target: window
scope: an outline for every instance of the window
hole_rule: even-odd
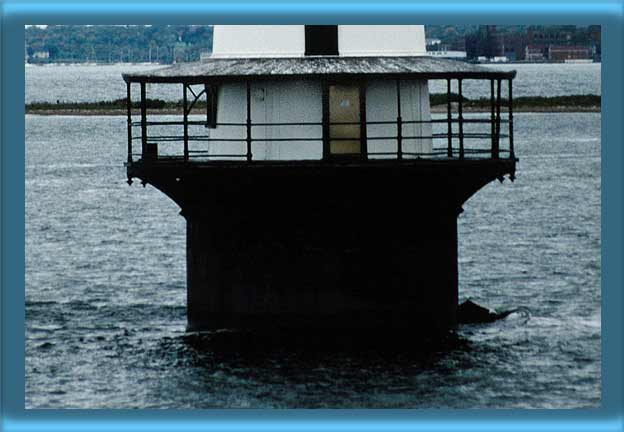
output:
[[[338,25],[305,25],[305,55],[309,56],[316,55],[338,55]]]

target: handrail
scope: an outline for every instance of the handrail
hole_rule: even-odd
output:
[[[252,142],[290,142],[313,141],[322,141],[322,137],[298,137],[276,138],[252,138]],[[208,135],[203,136],[198,135],[188,137],[188,141],[217,142],[246,142],[247,138],[212,138]],[[169,141],[174,142],[184,142],[184,136],[161,136],[157,135],[148,137],[148,142],[165,142]],[[444,133],[419,136],[403,135],[402,140],[427,139],[446,139],[449,135]],[[482,133],[463,133],[463,139],[482,139],[491,138],[492,134]],[[396,140],[397,136],[368,136],[366,140]],[[330,139],[333,141],[351,141],[360,139],[356,136],[351,137],[337,137]],[[505,138],[509,138],[509,134],[499,134],[494,137]],[[459,133],[450,134],[451,138],[459,138]],[[133,137],[132,140],[138,140],[142,137]]]
[[[494,160],[503,156],[515,160],[513,136],[513,103],[512,80],[490,79],[490,106],[486,112],[465,118],[462,90],[462,78],[456,79],[458,95],[456,102],[451,97],[452,79],[444,79],[447,84],[447,99],[445,117],[422,120],[405,120],[402,115],[401,81],[396,79],[396,118],[389,120],[367,120],[364,107],[360,107],[360,121],[331,122],[327,121],[275,122],[256,122],[252,120],[251,99],[251,87],[248,81],[245,86],[246,102],[245,119],[241,122],[211,123],[210,128],[233,127],[241,129],[240,137],[213,137],[209,134],[192,135],[190,128],[209,125],[207,120],[198,121],[189,119],[191,110],[202,93],[196,95],[189,84],[183,84],[183,115],[181,121],[147,119],[147,101],[145,83],[140,83],[141,99],[140,121],[133,121],[129,103],[127,109],[128,163],[132,163],[134,157],[141,157],[152,162],[158,159],[157,143],[183,143],[183,151],[179,158],[187,162],[194,158],[242,158],[249,162],[253,160],[252,150],[259,150],[256,146],[268,143],[307,142],[323,143],[323,157],[330,155],[331,141],[360,141],[362,161],[369,156],[393,156],[400,160],[404,157],[440,157],[464,159],[468,155],[488,156]],[[191,142],[220,143],[240,143],[244,145],[245,154],[213,153],[219,148],[200,149],[188,147]],[[446,140],[446,147],[433,147],[427,152],[408,151],[405,143],[425,140]],[[356,137],[331,137],[331,126],[361,126]],[[257,135],[258,128],[289,128],[289,137],[263,137]],[[367,143],[387,141],[396,143],[396,151],[369,151]],[[412,135],[404,128],[410,125],[432,125],[425,133]],[[158,135],[158,126],[182,127],[182,134],[168,134]],[[296,135],[297,127],[320,127],[318,135],[308,136],[310,129],[306,129],[306,136]],[[389,126],[379,135],[370,135],[370,126]],[[328,118],[327,97],[324,90],[323,105],[324,118]],[[133,141],[141,141],[140,153],[133,153]],[[502,85],[507,84],[508,98],[502,99]],[[475,148],[475,141],[488,143],[487,148]],[[131,100],[131,84],[127,83],[127,101]],[[191,92],[193,99],[188,101],[187,91]],[[506,133],[502,133],[501,125],[506,125]],[[140,133],[133,133],[133,128],[140,128]],[[507,109],[505,114],[500,106],[504,104]],[[502,148],[501,140],[505,140],[506,148]],[[362,87],[360,97],[366,97]],[[477,126],[485,125],[489,130]],[[466,130],[467,125],[475,126]],[[176,155],[163,157],[170,159]]]
[[[323,122],[284,122],[280,123],[252,123],[251,127],[286,126],[323,126]],[[358,125],[362,124],[367,125],[397,125],[396,119],[392,121],[377,121],[355,122],[330,122],[330,125]],[[431,119],[429,120],[402,120],[402,125],[413,124],[428,124],[447,123],[448,119]],[[184,121],[147,121],[146,126],[180,126],[184,125]],[[492,120],[483,118],[463,118],[462,123],[490,124]],[[246,126],[246,123],[234,123],[229,122],[225,123],[215,123],[215,126],[236,127],[241,127]],[[206,126],[207,121],[192,121],[190,120],[186,123],[190,126]],[[143,124],[139,121],[131,122],[131,126],[140,128]],[[508,119],[501,118],[500,122],[507,125],[510,121]],[[459,123],[460,119],[456,118],[452,118],[451,123]]]

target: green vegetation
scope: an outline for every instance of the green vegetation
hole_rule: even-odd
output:
[[[446,93],[442,93],[438,94],[434,93],[435,94],[430,94],[430,103],[432,106],[439,105],[447,104],[448,97]],[[459,95],[456,93],[451,93],[450,98],[451,102],[459,102]],[[465,103],[470,100],[463,95],[462,100]]]
[[[140,25],[50,25],[45,27],[29,26],[25,28],[25,56],[30,63],[87,62],[105,63],[128,62],[149,62],[168,63],[199,60],[201,52],[210,52],[212,48],[213,27],[208,25],[156,25],[152,26]],[[549,43],[587,45],[596,44],[600,53],[600,33],[599,26],[537,26],[512,25],[484,26],[471,25],[425,25],[427,38],[440,40],[445,49],[462,50],[470,48],[468,40],[479,32],[482,27],[496,27],[496,40],[503,44],[499,47],[504,51],[517,51],[516,59],[523,59],[524,46],[528,43],[547,43],[541,39],[533,41],[529,36],[529,31],[548,38]]]
[[[60,62],[92,62],[103,63],[126,62],[151,62],[170,63],[174,61],[199,61],[200,53],[210,51],[212,47],[212,26],[170,25],[140,26],[95,26],[73,25],[51,25],[44,28],[29,25],[25,30],[25,54],[31,63]]]
[[[526,108],[542,108],[565,107],[599,107],[601,103],[601,96],[588,94],[586,95],[572,95],[548,97],[538,96],[516,97],[513,99],[514,107],[519,109]],[[489,98],[483,98],[472,100],[465,97],[461,97],[465,107],[470,108],[489,108],[491,103]],[[447,104],[447,95],[445,94],[430,94],[430,101],[432,106]],[[451,93],[451,102],[459,102],[459,94]],[[502,101],[503,106],[507,106],[507,100],[503,98]]]
[[[568,96],[544,97],[539,96],[514,98],[514,107],[522,108],[525,107],[541,107],[545,108],[562,106],[575,107],[592,107],[594,106],[599,107],[601,103],[601,95],[566,95]]]
[[[546,97],[536,96],[514,98],[514,109],[524,111],[539,110],[560,110],[572,111],[576,109],[583,110],[599,110],[601,102],[601,95],[571,95],[567,96]],[[43,102],[37,102],[26,104],[26,113],[32,113],[60,114],[67,113],[107,113],[120,115],[126,112],[126,98],[111,101],[89,102],[61,102],[57,103]],[[166,101],[158,99],[147,99],[147,108],[154,111],[182,111],[182,101]],[[482,98],[473,100],[463,97],[464,109],[469,110],[476,110],[481,111],[490,109],[490,99]],[[430,94],[431,106],[445,106],[447,102],[447,94]],[[193,109],[200,114],[206,105],[206,101],[198,101]],[[133,110],[137,110],[141,107],[138,101],[133,101],[132,106]],[[458,102],[459,98],[457,94],[451,94],[451,102]],[[508,102],[504,98],[502,102],[505,107]]]
[[[110,101],[88,102],[59,102],[55,103],[47,102],[35,102],[26,104],[27,111],[55,111],[78,110],[126,110],[126,98]],[[174,109],[182,106],[180,102],[168,102],[158,99],[147,99],[146,102],[148,109]],[[140,102],[136,101],[131,103],[133,109],[140,109]]]

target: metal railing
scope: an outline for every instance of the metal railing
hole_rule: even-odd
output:
[[[381,121],[367,121],[364,114],[359,122],[333,122],[327,121],[307,122],[253,122],[251,117],[251,98],[250,83],[246,82],[246,118],[244,122],[231,122],[211,123],[211,127],[222,127],[239,128],[240,138],[213,137],[205,134],[190,135],[189,126],[208,126],[208,121],[189,120],[190,111],[204,91],[196,94],[189,84],[183,84],[183,117],[181,121],[147,121],[145,82],[141,84],[141,121],[133,121],[129,101],[127,113],[128,137],[128,163],[132,163],[135,157],[152,161],[161,159],[156,152],[149,150],[149,146],[160,143],[181,143],[179,154],[166,156],[168,160],[177,159],[187,162],[203,159],[237,159],[252,162],[254,144],[286,142],[310,142],[323,143],[323,159],[335,157],[330,151],[330,141],[361,141],[361,152],[352,154],[341,154],[337,156],[356,156],[364,160],[377,156],[393,156],[398,160],[405,158],[455,158],[460,160],[470,157],[498,159],[503,157],[514,158],[512,80],[508,79],[507,117],[502,119],[501,79],[490,80],[490,108],[485,118],[480,111],[481,117],[466,117],[462,91],[462,79],[457,79],[458,99],[452,103],[451,79],[447,79],[447,93],[446,114],[445,118],[433,118],[429,120],[403,120],[401,110],[401,92],[399,79],[396,86],[397,119]],[[318,136],[264,137],[253,136],[255,129],[269,127],[319,127]],[[189,144],[194,142],[217,143],[243,143],[245,151],[240,153],[214,153],[210,150],[190,149]],[[333,137],[329,135],[330,126],[360,126],[360,134],[356,137]],[[442,141],[447,145],[441,146],[433,145],[430,151],[422,152],[406,151],[406,143],[425,140]],[[148,135],[148,126],[181,126],[183,132],[179,135]],[[369,151],[368,143],[389,140],[396,143],[396,151]],[[431,133],[423,135],[404,135],[404,127],[408,125],[427,125],[431,125]],[[387,135],[370,136],[368,128],[377,125],[394,126],[394,133]],[[482,131],[476,132],[465,131],[469,125],[490,125]],[[134,141],[141,141],[141,153],[133,153]],[[478,140],[482,146],[468,145],[467,141]],[[194,99],[189,105],[187,89],[193,94]],[[130,101],[130,82],[127,86],[127,100]],[[434,125],[442,126],[442,131],[434,132]],[[501,125],[507,125],[507,134],[501,132]],[[140,134],[136,136],[132,133],[135,128],[140,128]],[[501,148],[501,139],[506,140],[507,148]]]

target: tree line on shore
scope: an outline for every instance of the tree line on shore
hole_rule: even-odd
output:
[[[92,62],[96,63],[143,62],[173,63],[175,61],[195,61],[199,59],[202,52],[209,52],[212,47],[212,26],[204,25],[188,25],[118,26],[51,25],[44,27],[30,26],[25,29],[25,58],[32,63],[61,62]]]
[[[47,26],[27,26],[25,30],[25,60],[31,63],[88,62],[98,63],[141,62],[169,63],[199,60],[201,54],[212,50],[213,26],[206,25],[49,25]],[[552,36],[570,38],[568,42],[587,45],[590,41],[592,33],[589,28],[573,26],[533,26],[515,25],[493,26],[463,25],[425,25],[427,38],[439,38],[441,45],[453,50],[467,50],[466,41],[482,34],[482,27],[496,28],[496,34],[488,34],[487,38],[497,41],[507,41],[501,46],[503,51],[505,46],[520,43],[530,43],[529,33],[546,34]]]
[[[560,107],[577,108],[599,108],[601,103],[601,95],[587,95],[573,95],[546,97],[540,96],[528,96],[514,98],[514,108],[519,109],[539,108],[543,109]],[[33,113],[41,111],[115,111],[124,112],[126,108],[126,98],[109,101],[89,102],[34,102],[26,104],[26,111]],[[149,110],[181,110],[183,101],[166,101],[159,99],[147,99],[146,105]],[[463,107],[478,109],[490,109],[490,98],[470,99],[462,96]],[[431,106],[447,105],[447,93],[442,94],[430,94],[430,100]],[[205,108],[205,101],[198,101],[195,107],[196,111]],[[451,93],[451,102],[459,102],[459,95]],[[132,109],[139,109],[141,104],[137,101],[132,101]],[[504,98],[501,103],[506,106],[507,102]]]

